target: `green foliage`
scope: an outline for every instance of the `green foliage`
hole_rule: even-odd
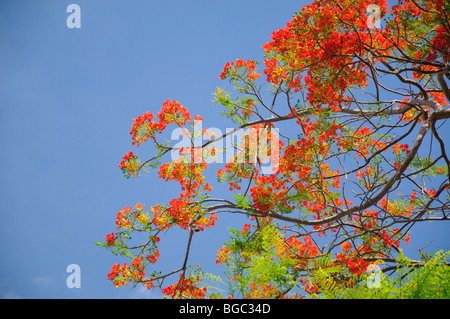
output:
[[[213,100],[214,104],[219,104],[224,107],[224,111],[220,112],[219,114],[224,116],[228,119],[231,119],[234,123],[238,123],[240,125],[247,123],[248,119],[252,113],[252,109],[251,105],[256,105],[256,99],[250,95],[246,95],[239,97],[232,98],[229,92],[227,92],[219,88]]]
[[[248,196],[244,196],[244,195],[240,193],[232,196],[236,199],[236,206],[238,207],[246,210],[251,208],[251,198]]]
[[[226,263],[225,274],[228,279],[226,284],[221,278],[208,274],[202,274],[203,281],[224,284],[227,288],[227,293],[235,298],[251,296],[255,285],[261,287],[270,287],[267,297],[274,298],[282,291],[287,291],[296,284],[293,274],[289,271],[295,261],[288,259],[279,259],[279,251],[283,245],[283,236],[274,225],[264,225],[252,232],[245,232],[229,228],[232,237],[224,246],[231,251],[229,257]],[[221,293],[225,291],[216,286],[207,284],[208,290],[213,298],[223,297]],[[211,288],[219,292],[210,292]]]
[[[316,271],[314,279],[317,285],[328,289],[322,289],[320,295],[313,295],[312,298],[339,299],[450,299],[450,267],[447,263],[449,258],[450,252],[438,251],[435,255],[429,256],[424,255],[421,260],[420,264],[414,263],[401,253],[397,259],[399,266],[394,276],[389,276],[381,273],[377,274],[379,279],[379,284],[369,288],[368,281],[373,279],[373,274],[367,274],[361,275],[354,287],[340,287],[327,285],[330,280],[329,274],[325,271]]]

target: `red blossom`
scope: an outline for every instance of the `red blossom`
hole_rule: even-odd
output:
[[[111,246],[114,245],[115,241],[116,241],[116,237],[114,233],[109,233],[111,234],[107,234],[106,238],[107,242],[107,246]]]

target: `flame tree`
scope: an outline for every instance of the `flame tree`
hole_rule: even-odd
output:
[[[265,52],[262,72],[257,61],[239,59],[226,63],[219,77],[230,83],[231,92],[219,87],[214,100],[222,109],[222,115],[235,122],[235,130],[244,129],[268,134],[250,134],[234,145],[235,155],[217,170],[217,181],[230,187],[229,197],[219,190],[215,195],[212,181],[207,182],[205,172],[221,151],[213,145],[229,136],[230,132],[220,135],[208,130],[195,131],[195,125],[203,121],[199,115],[194,116],[179,102],[168,99],[156,115],[148,112],[135,119],[130,133],[133,145],[151,147],[155,152],[153,157],[142,159],[132,152],[126,153],[119,166],[126,177],[135,177],[149,169],[158,169],[159,178],[180,184],[169,203],[134,204],[120,210],[116,217],[116,229],[100,244],[115,254],[128,256],[131,262],[112,265],[108,278],[117,286],[142,284],[149,289],[153,287],[172,298],[207,298],[211,297],[278,298],[317,296],[324,292],[355,288],[366,280],[370,264],[385,269],[397,269],[402,245],[409,245],[410,235],[415,225],[423,221],[444,222],[449,219],[449,159],[443,130],[448,130],[450,91],[447,84],[450,77],[450,1],[415,0],[401,1],[390,8],[385,0],[317,0],[296,12],[284,28],[273,32],[270,41],[261,47]],[[223,214],[244,215],[241,229],[230,229],[230,237],[211,259],[224,267],[225,279],[204,272],[200,266],[191,267],[188,261],[192,241],[208,227],[227,227],[215,221]],[[180,228],[189,233],[185,255],[180,258],[180,266],[166,273],[158,271],[160,233]],[[189,141],[187,146],[177,147],[162,139],[163,133],[178,128]],[[266,153],[253,152],[254,144],[271,145]],[[218,290],[208,284],[213,278],[225,284],[226,289]],[[286,134],[274,134],[276,125],[290,125]],[[263,163],[272,164],[272,171],[262,174]],[[200,136],[210,139],[200,144],[194,142]],[[412,261],[415,267],[424,262]]]

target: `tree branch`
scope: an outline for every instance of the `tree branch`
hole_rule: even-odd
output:
[[[405,160],[396,172],[385,185],[381,191],[376,195],[358,206],[354,206],[335,215],[321,219],[315,220],[303,220],[271,212],[269,215],[277,219],[302,225],[314,226],[334,222],[354,212],[361,211],[366,209],[374,205],[382,199],[391,189],[394,184],[404,172],[415,156],[427,132],[438,119],[450,118],[450,109],[438,111],[432,113],[420,129],[417,135],[414,143],[408,155]]]
[[[437,74],[438,81],[444,94],[445,95],[447,100],[450,102],[450,91],[445,80],[444,81],[443,74],[445,72],[441,72]]]

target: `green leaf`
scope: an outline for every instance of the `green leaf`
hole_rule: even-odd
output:
[[[95,242],[96,245],[102,247],[106,247],[106,243],[104,242]]]
[[[249,209],[251,206],[251,205],[248,199],[242,194],[233,195],[233,196],[236,200],[236,203],[237,207],[245,209]]]

